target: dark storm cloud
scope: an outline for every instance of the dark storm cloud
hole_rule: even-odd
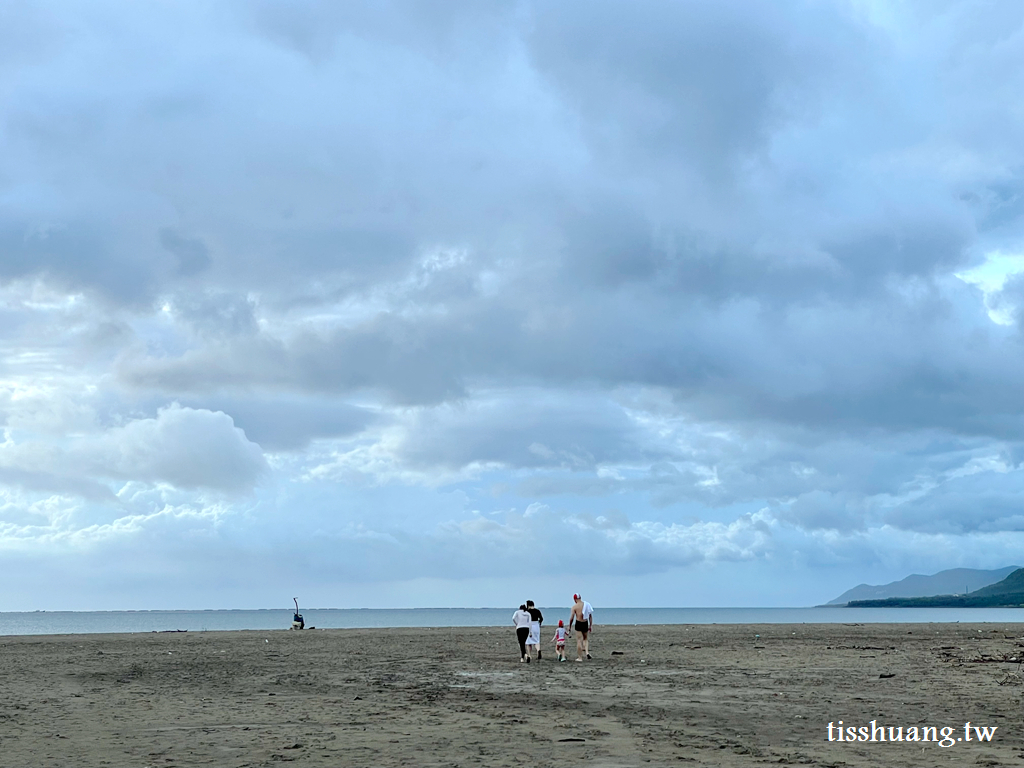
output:
[[[829,189],[818,203],[791,185],[778,161],[764,193],[703,202],[695,210],[716,212],[706,224],[686,211],[695,196],[708,198],[708,179],[681,186],[665,182],[654,169],[616,163],[635,147],[663,159],[674,148],[734,164],[764,148],[774,131],[816,122],[847,89],[866,89],[885,69],[874,61],[865,81],[846,79],[855,62],[878,52],[897,59],[859,19],[821,8],[796,25],[759,18],[729,5],[639,10],[623,35],[599,13],[585,17],[592,31],[567,29],[564,19],[536,13],[528,38],[537,71],[595,127],[602,123],[586,110],[604,109],[613,123],[625,122],[612,147],[585,131],[579,137],[593,158],[588,185],[571,193],[582,205],[561,203],[525,214],[517,187],[505,188],[495,173],[461,175],[466,187],[456,192],[431,164],[408,156],[403,146],[419,146],[413,135],[381,151],[374,163],[388,177],[397,160],[408,174],[400,194],[369,182],[370,198],[387,193],[389,207],[370,216],[387,222],[396,241],[281,228],[276,256],[256,256],[252,280],[286,262],[296,276],[313,269],[324,291],[294,300],[304,302],[360,296],[377,280],[397,281],[410,272],[418,237],[455,239],[474,253],[476,271],[400,296],[385,312],[340,329],[267,336],[249,346],[192,350],[180,359],[137,360],[124,368],[129,382],[192,390],[265,382],[340,393],[376,389],[398,403],[431,403],[465,396],[473,382],[503,380],[633,383],[672,387],[698,413],[844,424],[881,423],[911,428],[946,423],[959,429],[1003,431],[1006,383],[1020,374],[1003,354],[940,362],[932,353],[966,343],[959,329],[935,320],[957,308],[931,281],[970,260],[972,210],[925,188],[917,168],[890,164],[881,171],[902,198],[880,211],[863,171],[852,166],[911,145],[919,126],[881,95],[876,105],[862,92],[866,120],[903,125],[890,146],[875,132],[868,143],[844,147],[845,182],[826,161],[800,171]],[[630,120],[647,120],[601,91],[604,87],[645,94],[672,109],[673,120],[708,114],[712,128],[702,141],[680,128],[661,145],[630,130]],[[503,192],[513,223],[541,224],[552,237],[546,244],[524,235],[531,249],[513,260],[490,257],[497,223],[486,209],[471,224],[464,214],[475,208],[469,189],[486,199]],[[397,27],[366,11],[349,14],[308,6],[305,34],[353,34],[362,44],[391,46]],[[408,47],[435,65],[437,51],[448,51],[443,77],[463,76],[469,55],[495,60],[448,31],[423,48]],[[806,233],[765,250],[749,227],[763,221],[771,233],[774,211],[784,210],[783,226]],[[879,350],[863,320],[902,328],[902,335]],[[504,280],[500,296],[484,294],[477,276],[490,269]],[[352,55],[350,46],[320,46],[318,67]],[[640,173],[649,180],[639,191],[609,193],[606,188]],[[455,149],[441,136],[440,150],[458,163],[469,160],[474,148]],[[371,121],[388,119],[378,107],[358,118],[360,142]],[[719,219],[734,205],[743,217],[735,234]],[[970,331],[990,348],[1009,345],[984,328]],[[841,48],[843,59],[821,69],[809,64]],[[746,176],[719,175],[733,187],[746,185]],[[735,136],[713,127],[720,124],[754,132]],[[267,309],[288,298],[265,291]],[[425,195],[430,180],[441,184],[442,195]],[[441,227],[426,224],[425,211],[438,213]],[[998,406],[989,415],[977,413],[980,401]],[[425,314],[396,313],[402,303]],[[772,188],[791,204],[772,202]],[[722,43],[706,61],[699,53]],[[734,46],[745,55],[718,55]],[[523,153],[527,168],[539,158]],[[337,183],[330,192],[350,197]]]
[[[398,448],[400,457],[414,467],[442,466],[459,469],[473,463],[494,463],[513,468],[547,468],[592,469],[609,462],[636,460],[648,454],[644,436],[619,408],[605,399],[583,391],[576,392],[572,398],[526,388],[516,393],[497,393],[493,399],[477,398],[473,401],[420,413],[408,422],[408,435]]]
[[[327,400],[263,397],[265,398],[222,398],[200,401],[185,401],[185,404],[223,412],[230,416],[237,427],[244,431],[246,438],[268,451],[292,451],[307,448],[311,440],[342,437],[358,433],[379,420],[376,414],[366,409]]]
[[[212,293],[190,292],[176,294],[170,301],[172,310],[179,320],[190,327],[201,337],[212,339],[228,338],[232,339],[242,336],[251,336],[258,331],[254,305],[247,297],[225,292]]]
[[[37,275],[57,289],[70,292],[95,291],[105,298],[121,303],[135,304],[151,297],[158,277],[150,264],[117,253],[112,246],[107,225],[102,222],[62,222],[54,224],[39,222],[30,224],[9,219],[4,221],[0,212],[0,282]]]
[[[730,177],[730,163],[743,153],[760,150],[792,106],[805,110],[837,60],[829,47],[841,45],[847,56],[866,46],[861,29],[834,6],[805,4],[771,8],[740,3],[646,3],[625,14],[616,2],[537,5],[529,39],[538,65],[557,84],[565,98],[585,112],[593,140],[614,142],[632,160],[659,165],[674,161],[703,174],[713,186]]]
[[[128,384],[171,392],[191,393],[212,392],[222,389],[243,389],[253,386],[294,388],[301,392],[350,395],[362,391],[384,394],[389,401],[403,404],[437,403],[464,395],[463,374],[457,364],[461,349],[455,344],[448,345],[429,325],[408,323],[384,314],[354,332],[332,333],[325,337],[304,331],[286,342],[265,336],[233,341],[230,345],[206,347],[173,359],[125,359],[121,373]]]
[[[1024,530],[1024,509],[1021,502],[1024,497],[1024,484],[1019,464],[1012,472],[988,472],[951,479],[935,492],[925,497],[900,505],[884,516],[887,523],[906,529],[948,533],[1014,531]]]
[[[200,272],[207,268],[211,262],[209,251],[205,244],[199,239],[185,237],[171,228],[163,228],[160,232],[160,243],[178,259],[177,273],[181,275],[192,275]]]
[[[198,348],[180,357],[126,358],[123,370],[126,379],[139,385],[186,391],[259,382],[344,394],[365,390],[381,392],[394,402],[427,404],[464,397],[470,383],[547,381],[559,385],[646,385],[675,389],[681,409],[704,418],[771,420],[822,427],[911,429],[939,427],[965,433],[1020,438],[1022,427],[1013,383],[1024,377],[1019,339],[993,327],[965,286],[951,296],[926,285],[910,298],[889,292],[881,304],[815,303],[771,310],[752,302],[730,302],[718,308],[653,294],[643,303],[585,292],[548,305],[527,295],[519,302],[456,298],[441,312],[406,317],[384,312],[356,326],[319,333],[301,332],[287,339],[259,336],[223,347]],[[974,317],[960,316],[966,302],[974,302]]]

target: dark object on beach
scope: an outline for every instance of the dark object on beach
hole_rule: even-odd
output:
[[[160,631],[154,630],[153,633],[184,633],[189,631],[186,629],[184,630],[178,629],[174,630],[162,630]]]
[[[580,738],[571,737],[557,740],[560,742],[585,742],[585,738]]]
[[[618,651],[613,651],[612,650],[611,655],[624,655],[624,652]]]
[[[883,679],[892,678],[896,676],[896,674],[894,673],[883,673],[879,675],[879,679]]]

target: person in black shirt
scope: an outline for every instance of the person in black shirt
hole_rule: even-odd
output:
[[[543,616],[540,610],[536,608],[533,600],[528,600],[526,604],[526,609],[531,617],[530,635],[527,641],[527,645],[536,647],[538,660],[541,659],[540,639],[541,633],[541,626],[543,622]]]

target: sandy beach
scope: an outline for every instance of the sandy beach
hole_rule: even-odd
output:
[[[314,766],[548,766],[585,758],[588,766],[745,766],[767,764],[831,766],[891,766],[1016,765],[1023,759],[1020,664],[996,660],[1024,655],[1024,626],[984,624],[906,625],[716,625],[596,628],[590,663],[556,663],[544,628],[544,661],[520,665],[511,628],[275,631],[0,637],[0,766],[268,766],[286,762]],[[951,727],[955,745],[944,748],[933,742],[828,742],[828,722],[857,726]],[[998,729],[989,742],[963,740],[965,722]]]

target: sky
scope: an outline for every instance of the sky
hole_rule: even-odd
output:
[[[574,591],[600,606],[793,606],[821,604],[853,586],[950,568],[1024,565],[1024,12],[1021,2],[327,2],[13,2],[0,5],[0,558],[4,580],[0,610],[232,608],[378,607],[568,605]]]

